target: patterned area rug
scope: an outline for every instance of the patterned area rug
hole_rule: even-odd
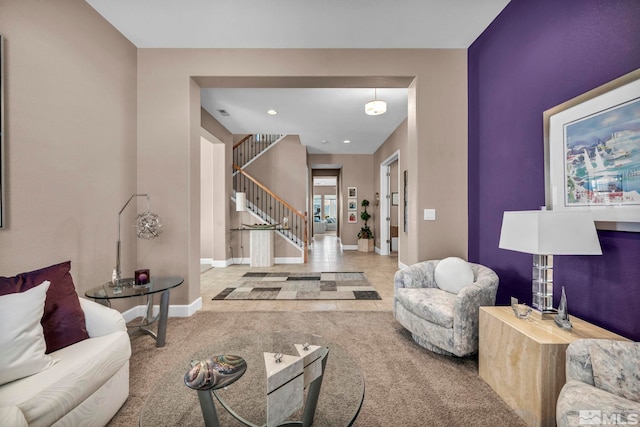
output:
[[[213,298],[213,300],[368,300],[381,299],[381,297],[362,272],[323,272],[319,273],[259,272],[248,272],[231,287],[225,289]]]

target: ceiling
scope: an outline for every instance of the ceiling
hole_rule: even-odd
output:
[[[387,88],[377,90],[377,98],[387,101],[387,113],[377,116],[367,116],[364,111],[364,104],[374,98],[374,89],[342,88],[269,88],[247,89],[219,88],[201,90],[202,106],[233,134],[266,133],[280,133],[300,136],[301,143],[307,147],[307,152],[311,154],[372,154],[402,122],[407,116],[407,89]],[[266,113],[271,109],[276,110],[278,114],[273,116]],[[221,116],[220,109],[225,110],[230,116]]]
[[[468,48],[510,0],[403,0],[396,2],[383,0],[199,0],[85,0],[138,48]],[[407,88],[378,88],[377,98],[388,102],[388,112],[379,116],[365,116],[364,103],[374,98],[374,90],[368,85],[357,88],[306,87],[294,88],[226,88],[202,90],[202,106],[232,133],[271,133],[298,134],[309,153],[372,154],[407,116]],[[268,108],[279,112],[274,116],[266,115]],[[230,116],[221,116],[219,109],[227,111]]]

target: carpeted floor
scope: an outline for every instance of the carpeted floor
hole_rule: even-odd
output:
[[[225,289],[213,298],[213,300],[364,300],[381,299],[380,295],[370,283],[363,272],[322,272],[316,273],[264,272],[248,272],[232,286]]]
[[[141,335],[132,337],[132,356],[130,362],[130,397],[109,425],[113,427],[138,425],[140,413],[150,393],[171,393],[158,386],[170,371],[182,366],[187,367],[192,355],[204,346],[235,335],[279,331],[301,331],[319,335],[345,349],[359,366],[365,381],[365,397],[361,412],[354,425],[362,427],[487,426],[525,426],[524,422],[508,407],[478,375],[477,357],[454,358],[437,355],[421,348],[412,341],[410,335],[394,320],[391,312],[221,312],[201,311],[189,318],[171,318],[168,325],[167,344],[164,348],[156,348],[151,337]],[[222,426],[238,426],[225,411],[218,407]],[[202,423],[187,421],[180,425],[202,425]],[[328,363],[339,363],[338,359],[329,357]],[[166,408],[158,407],[157,411],[162,412]]]

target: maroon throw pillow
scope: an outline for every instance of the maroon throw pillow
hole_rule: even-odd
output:
[[[0,277],[0,295],[23,292],[41,284],[45,279],[51,283],[46,295],[44,313],[41,323],[43,327],[47,354],[73,344],[89,337],[86,328],[84,313],[81,308],[79,300],[70,272],[70,261],[68,261],[30,272],[21,273],[13,277]]]

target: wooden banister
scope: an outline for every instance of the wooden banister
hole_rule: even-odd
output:
[[[254,135],[248,134],[250,135],[247,135],[235,144],[233,145],[233,149],[235,149],[253,136]]]
[[[245,171],[240,166],[233,162],[233,169],[242,175],[275,200],[288,209],[291,213],[299,218],[304,226],[302,231],[303,249],[303,255],[304,263],[308,263],[308,215],[306,211],[301,213],[295,208],[261,183]],[[240,191],[238,188],[236,191]]]
[[[304,214],[299,212],[299,211],[269,189],[246,172],[240,167],[234,163],[233,168],[242,174],[272,197],[277,200],[285,206],[295,214],[306,222],[307,220],[306,215],[306,211]]]

